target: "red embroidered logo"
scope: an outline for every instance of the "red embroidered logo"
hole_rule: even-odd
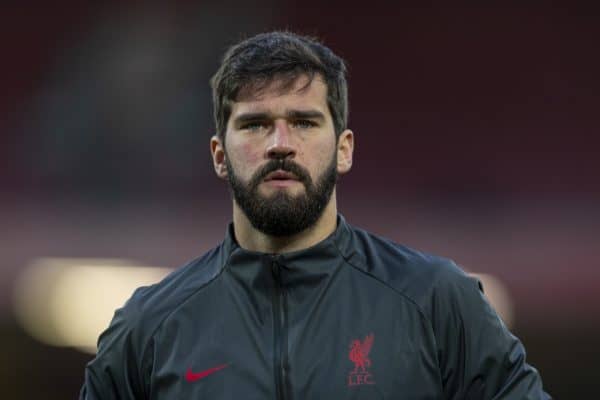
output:
[[[225,364],[215,367],[199,372],[196,373],[192,372],[191,368],[188,368],[185,377],[188,382],[193,382],[206,377],[222,369],[226,368],[229,364]]]
[[[354,369],[348,374],[348,386],[352,386],[368,384],[375,384],[372,374],[368,370],[371,365],[371,361],[368,357],[374,341],[374,334],[372,333],[366,336],[362,342],[358,339],[352,341],[350,345],[349,358],[354,364]]]

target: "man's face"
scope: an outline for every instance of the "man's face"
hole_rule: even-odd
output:
[[[273,236],[289,236],[300,232],[311,226],[318,220],[331,198],[339,171],[338,160],[338,148],[332,120],[327,103],[327,88],[318,75],[309,83],[308,77],[300,76],[288,90],[282,90],[280,82],[276,80],[259,92],[242,92],[232,108],[225,135],[224,158],[226,177],[229,181],[235,201],[256,229]]]

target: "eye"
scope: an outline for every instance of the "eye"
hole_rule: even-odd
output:
[[[308,120],[302,119],[304,120],[295,120],[293,123],[294,127],[296,127],[302,129],[309,129],[317,126],[317,123],[313,122],[315,121]]]
[[[240,128],[240,129],[254,132],[258,131],[262,129],[266,129],[267,127],[267,123],[262,121],[254,121],[243,124]]]

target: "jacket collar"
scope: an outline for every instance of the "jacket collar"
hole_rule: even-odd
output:
[[[331,253],[347,258],[351,256],[353,248],[352,243],[352,230],[342,215],[338,213],[337,220],[337,226],[333,233],[319,243],[305,249],[286,253],[274,254],[260,252],[247,250],[240,246],[235,237],[233,223],[229,223],[223,245],[223,251],[230,257],[235,255],[252,258],[265,258],[286,264],[290,264],[307,260],[315,256],[325,256]]]
[[[272,288],[277,282],[284,287],[305,292],[302,288],[309,289],[329,280],[344,263],[344,259],[348,259],[354,251],[352,244],[353,231],[342,216],[338,215],[336,229],[332,234],[320,242],[306,249],[282,254],[272,254],[246,250],[239,246],[234,235],[233,224],[229,225],[223,245],[224,254],[227,260],[224,266],[225,270],[239,282],[248,285],[259,292],[266,289]]]

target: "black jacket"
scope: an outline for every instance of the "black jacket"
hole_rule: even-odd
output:
[[[200,258],[177,270],[158,284],[138,289],[124,307],[117,311],[109,328],[100,336],[98,355],[88,364],[80,399],[246,399],[516,399],[548,399],[537,371],[526,363],[524,347],[507,329],[483,296],[477,281],[467,276],[452,261],[417,252],[350,226],[339,216],[337,230],[323,242],[305,250],[279,255],[265,254],[244,250],[236,243],[231,226],[223,243]]]

